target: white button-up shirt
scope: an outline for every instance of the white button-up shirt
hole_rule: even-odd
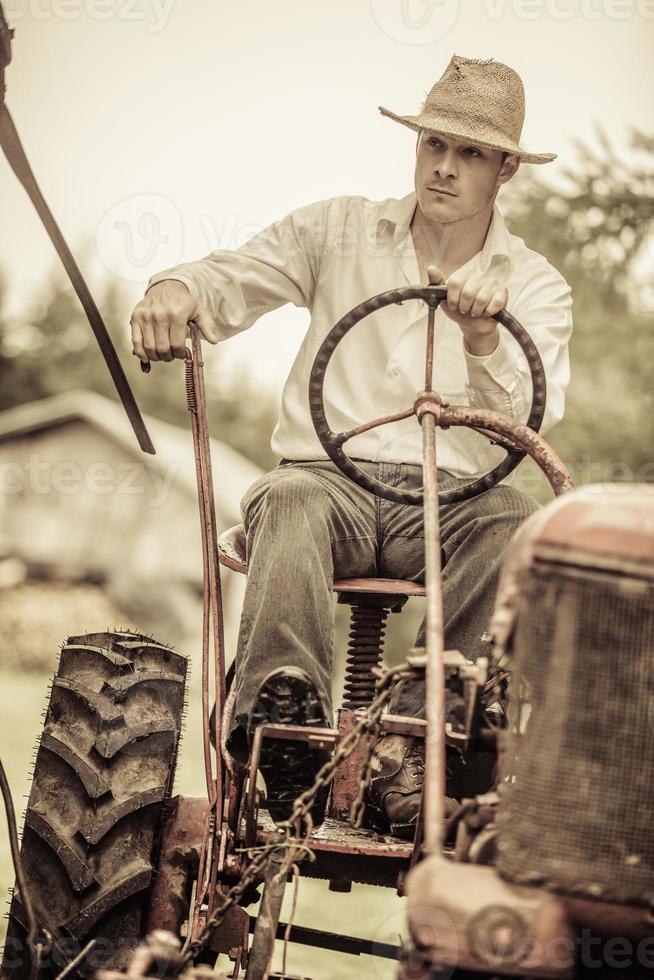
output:
[[[354,195],[326,200],[295,210],[233,251],[217,250],[202,259],[161,272],[150,279],[148,286],[165,279],[178,279],[209,309],[224,340],[252,325],[263,314],[288,302],[310,309],[311,321],[283,390],[280,416],[272,437],[272,450],[284,458],[299,460],[326,458],[314,430],[308,406],[308,379],[315,355],[326,334],[350,309],[380,292],[421,282],[410,225],[417,202],[413,192],[403,198],[373,202]],[[409,408],[424,385],[427,306],[418,299],[372,313],[353,328],[337,348],[328,367],[324,387],[326,415],[332,431],[349,430],[365,422]],[[569,376],[568,343],[572,328],[571,293],[567,282],[548,261],[507,230],[500,209],[495,205],[484,245],[461,269],[485,272],[493,261],[493,275],[507,284],[507,309],[532,336],[543,362],[547,380],[547,404],[542,433],[562,417]],[[480,357],[466,353],[460,328],[439,309],[436,313],[436,339],[433,384],[450,405],[476,405],[525,422],[531,399],[531,383],[526,361],[512,337],[501,327],[499,344],[492,354]],[[420,426],[414,417],[361,434],[344,445],[349,455],[359,459],[420,464],[422,459]],[[461,477],[486,473],[504,457],[504,451],[473,430],[457,427],[438,431],[437,452],[439,467]]]

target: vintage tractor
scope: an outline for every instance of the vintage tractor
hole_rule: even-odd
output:
[[[601,963],[600,976],[645,976],[654,958],[654,833],[651,828],[654,613],[654,525],[649,488],[619,486],[574,490],[562,464],[537,434],[545,404],[545,377],[536,347],[526,331],[504,310],[495,317],[521,346],[532,374],[533,398],[527,426],[483,410],[446,405],[432,388],[435,312],[446,291],[438,286],[400,288],[372,298],[345,315],[324,340],[311,371],[309,398],[315,429],[328,456],[351,478],[378,495],[424,508],[426,584],[378,579],[336,580],[333,591],[352,608],[344,700],[334,729],[261,725],[246,766],[232,758],[226,746],[232,707],[222,639],[220,565],[247,572],[242,528],[217,536],[200,341],[193,326],[186,364],[187,399],[195,442],[204,567],[203,707],[206,799],[169,799],[184,692],[185,658],[139,633],[101,633],[69,638],[62,651],[39,748],[22,843],[22,880],[12,902],[3,977],[105,976],[200,976],[226,953],[231,977],[268,978],[276,937],[354,953],[371,952],[370,942],[279,922],[282,899],[289,876],[305,875],[327,879],[334,892],[348,892],[353,882],[391,886],[408,896],[409,948],[375,947],[375,953],[398,958],[401,977],[580,977]],[[485,491],[507,475],[528,452],[544,470],[558,498],[523,525],[507,558],[495,620],[495,664],[467,661],[464,651],[443,650],[436,428],[471,425],[508,451],[494,471],[447,496],[447,502]],[[339,434],[330,431],[321,393],[328,363],[341,339],[370,313],[415,298],[427,304],[425,387],[406,411]],[[389,730],[426,738],[422,818],[413,843],[384,836],[364,824],[364,794],[375,737]],[[344,443],[363,430],[414,415],[423,429],[424,492],[405,492],[370,479],[344,452]],[[288,822],[273,824],[256,778],[263,739],[305,739],[330,752],[313,788],[298,799]],[[411,650],[400,668],[381,667],[386,616],[417,594],[427,596],[427,647]],[[426,721],[384,713],[394,682],[425,673],[427,692]],[[445,763],[452,752],[463,762],[458,809],[445,821]],[[318,829],[311,826],[310,807],[325,786],[330,786],[328,817]],[[258,914],[248,914],[262,891]]]
[[[546,396],[544,371],[532,338],[505,310],[495,317],[522,347],[534,384],[527,425],[467,406],[447,406],[433,389],[435,311],[446,295],[439,285],[391,290],[358,305],[331,330],[316,356],[308,387],[314,427],[327,455],[350,478],[381,497],[424,508],[426,582],[355,579],[334,582],[334,592],[352,609],[344,701],[334,729],[261,725],[246,765],[231,757],[226,740],[233,706],[222,635],[220,565],[248,572],[242,528],[217,536],[200,341],[193,325],[186,363],[187,400],[195,445],[204,570],[203,712],[206,797],[170,798],[183,710],[186,658],[139,632],[102,632],[69,637],[61,652],[38,749],[19,855],[5,774],[0,767],[17,877],[2,964],[2,978],[40,980],[70,977],[215,976],[219,956],[227,959],[230,978],[269,978],[275,938],[357,954],[368,952],[397,959],[400,979],[646,977],[654,971],[654,789],[654,527],[652,487],[610,486],[574,490],[561,462],[539,437]],[[483,493],[508,475],[527,453],[542,467],[558,499],[525,523],[508,553],[495,616],[493,662],[473,661],[443,645],[438,505]],[[322,400],[325,371],[338,344],[365,316],[411,299],[427,304],[424,389],[404,412],[341,433],[331,432]],[[304,875],[327,879],[332,892],[348,892],[353,882],[387,886],[407,895],[409,942],[404,949],[279,922],[287,879]],[[366,823],[364,799],[374,741],[384,731],[425,738],[426,760],[421,817],[413,842],[382,835]],[[344,452],[345,441],[375,426],[414,416],[423,433],[424,492],[404,492],[371,479]],[[99,313],[36,184],[4,102],[0,106],[0,143],[32,198],[80,297],[143,450],[154,451]],[[272,823],[257,778],[263,739],[304,739],[325,750],[329,757],[285,824]],[[494,471],[454,492],[438,493],[436,428],[469,425],[508,451]],[[426,647],[409,651],[402,666],[387,671],[382,664],[385,621],[414,595],[427,596]],[[394,716],[386,710],[396,681],[426,676],[426,720]],[[311,822],[312,803],[329,786],[328,819],[316,829]],[[0,6],[0,71],[10,63],[10,35]],[[446,759],[450,762],[447,788],[461,803],[445,820]]]

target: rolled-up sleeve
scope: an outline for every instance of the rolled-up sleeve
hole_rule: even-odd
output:
[[[151,276],[145,291],[158,282],[172,279],[182,282],[196,299],[210,310],[222,340],[248,328],[263,314],[288,303],[301,307],[311,308],[318,273],[326,241],[330,201],[321,201],[293,211],[281,220],[264,229],[237,250],[216,250],[199,260],[181,264]]]
[[[563,418],[566,393],[570,378],[569,352],[568,347],[573,325],[572,316],[572,297],[569,285],[553,266],[545,261],[536,265],[524,277],[524,283],[512,297],[510,288],[507,309],[530,334],[540,354],[546,378],[547,395],[545,412],[540,432],[544,433]],[[527,419],[532,396],[532,386],[530,372],[524,355],[506,330],[500,329],[500,338],[497,348],[489,355],[479,357],[465,352],[468,380],[467,391],[471,405],[494,410],[524,423]]]

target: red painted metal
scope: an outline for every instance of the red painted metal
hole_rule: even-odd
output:
[[[366,578],[336,579],[333,586],[334,592],[350,592],[382,594],[388,595],[425,596],[426,590],[424,584],[403,580],[376,578],[372,579]]]
[[[207,417],[201,341],[197,327],[190,325],[192,350],[186,349],[186,374],[187,406],[191,416],[198,495],[203,565],[202,694],[203,742],[206,781],[209,804],[198,874],[198,885],[193,916],[193,933],[200,929],[200,911],[206,900],[210,912],[216,890],[217,862],[212,860],[214,845],[220,839],[223,813],[225,778],[220,749],[220,725],[215,726],[213,746],[210,731],[211,696],[210,689],[210,666],[213,659],[213,684],[216,718],[222,719],[226,699],[225,676],[224,631],[217,530],[210,445]],[[212,756],[212,747],[215,753],[215,770]]]
[[[202,847],[209,804],[205,798],[177,797],[173,802],[173,807],[165,824],[157,872],[152,885],[148,916],[148,931],[155,929],[167,929],[175,935],[179,935],[182,924],[188,920],[190,889],[190,884],[197,873],[200,851]]]
[[[425,581],[427,591],[427,606],[425,640],[426,648],[426,679],[425,710],[427,725],[425,740],[425,769],[422,804],[424,813],[424,849],[426,853],[440,856],[443,848],[443,831],[445,812],[445,714],[444,637],[438,483],[435,438],[437,419],[427,406],[421,419],[423,439]]]
[[[344,821],[348,819],[352,806],[358,795],[361,766],[367,750],[366,743],[364,739],[350,756],[341,764],[334,777],[329,804],[329,816],[337,820]],[[350,708],[341,708],[338,713],[338,727],[339,739],[343,739],[353,729],[356,719],[356,711]]]
[[[224,671],[219,564],[246,573],[246,540],[242,525],[232,528],[217,540],[201,355],[197,330],[192,331],[193,354],[187,353],[187,376],[194,441],[203,539],[204,582],[203,696],[204,738],[209,804],[205,804],[203,834],[193,928],[194,937],[201,930],[200,908],[206,902],[210,914],[227,881],[237,882],[251,862],[234,847],[256,848],[278,839],[278,831],[265,811],[259,811],[256,779],[263,737],[303,739],[328,748],[343,740],[357,723],[357,712],[345,709],[339,713],[339,731],[268,724],[260,727],[255,734],[245,794],[242,822],[238,822],[236,805],[241,789],[230,767],[229,790],[229,824],[220,833],[223,814],[224,775],[220,761],[215,775],[212,769],[208,723],[210,646],[213,638],[218,742],[225,713]],[[570,479],[555,453],[531,430],[490,412],[444,405],[430,386],[433,369],[434,309],[430,310],[425,372],[426,390],[419,394],[412,409],[375,421],[345,435],[351,436],[380,424],[415,414],[423,430],[426,585],[399,580],[351,579],[334,581],[334,592],[390,597],[428,596],[426,648],[422,658],[427,684],[427,721],[391,716],[382,719],[378,729],[426,739],[426,768],[424,786],[424,814],[425,852],[440,863],[448,863],[443,851],[445,734],[444,725],[444,657],[442,599],[440,583],[439,504],[436,441],[436,426],[469,425],[504,444],[530,453],[545,471],[557,494],[571,487]],[[341,882],[346,880],[390,885],[406,873],[417,853],[412,844],[351,826],[345,819],[360,792],[361,764],[365,756],[363,743],[359,752],[348,758],[334,778],[329,817],[313,831],[309,843],[316,860],[301,863],[301,873]],[[221,757],[220,744],[215,745],[218,761]]]
[[[564,509],[557,511],[540,530],[535,545],[563,549],[569,552],[577,551],[588,556],[605,556],[617,563],[623,559],[654,567],[654,486],[631,487],[618,485],[583,487],[577,490]]]
[[[528,427],[515,422],[492,411],[458,406],[441,406],[439,423],[440,427],[457,426],[466,426],[480,430],[483,434],[494,433],[506,438],[519,449],[529,454],[544,472],[554,492],[558,496],[574,488],[572,480],[559,455],[538,434]]]

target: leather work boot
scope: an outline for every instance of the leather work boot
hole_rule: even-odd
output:
[[[260,769],[266,784],[266,806],[272,819],[277,823],[285,821],[291,814],[295,799],[312,786],[319,770],[329,757],[329,751],[317,749],[304,741],[264,738],[261,751]],[[247,732],[250,748],[257,727],[264,723],[270,723],[318,727],[329,727],[327,715],[315,685],[307,673],[300,668],[290,666],[275,669],[263,681],[247,720]],[[319,825],[324,819],[329,787],[324,787],[310,812],[314,824]]]
[[[372,759],[372,777],[367,793],[367,813],[374,830],[400,838],[412,840],[415,834],[420,807],[425,767],[425,755],[424,740],[397,734],[386,734],[381,737],[375,747]],[[457,800],[446,798],[446,816],[450,815],[458,805]]]

